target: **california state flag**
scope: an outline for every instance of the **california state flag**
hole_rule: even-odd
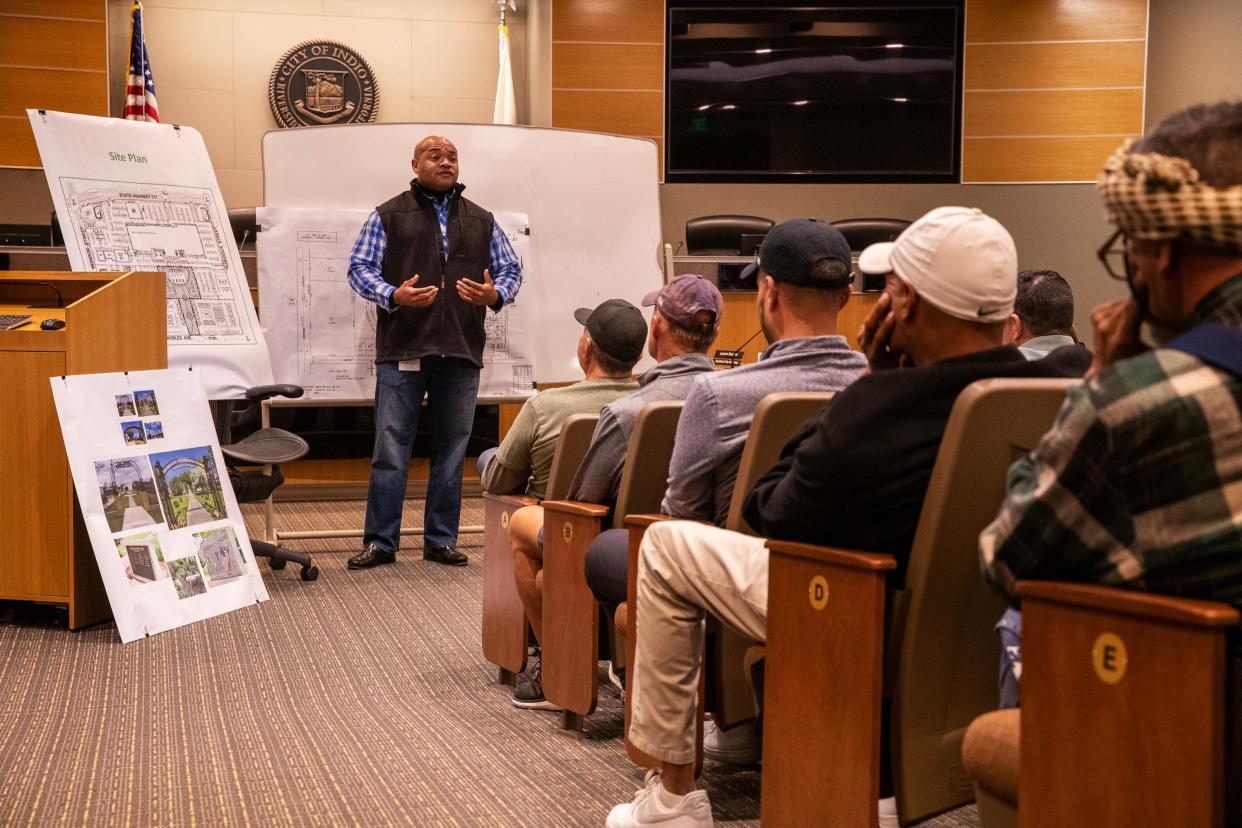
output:
[[[508,27],[502,23],[498,25],[499,41],[499,69],[493,119],[493,124],[517,124],[517,111],[514,93],[510,54],[510,48]]]

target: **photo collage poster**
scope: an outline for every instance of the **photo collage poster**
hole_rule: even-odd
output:
[[[153,371],[51,377],[50,381],[79,502],[120,636],[125,643],[268,599],[220,450],[206,395],[198,371],[169,369]]]

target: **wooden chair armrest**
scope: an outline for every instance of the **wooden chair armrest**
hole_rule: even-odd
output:
[[[769,539],[766,543],[767,548],[772,551],[812,561],[865,570],[891,570],[896,568],[896,562],[891,555],[794,542]]]
[[[1219,627],[1238,625],[1239,613],[1234,607],[1223,603],[1159,595],[1127,589],[1086,584],[1046,581],[1022,581],[1017,584],[1016,593],[1024,599],[1148,618],[1155,618],[1173,623],[1194,626]]]
[[[523,495],[509,494],[495,494],[484,492],[482,496],[485,501],[490,501],[498,503],[503,506],[518,508],[530,505],[536,505],[540,502],[537,499]]]
[[[671,516],[659,514],[629,514],[625,516],[624,525],[629,528],[645,528],[657,522],[677,519]]]
[[[607,515],[610,510],[605,506],[585,502],[562,500],[548,500],[543,502],[545,513],[545,524],[547,520],[546,512],[559,512],[584,517],[601,519]]]

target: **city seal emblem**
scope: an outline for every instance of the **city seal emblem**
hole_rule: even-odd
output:
[[[274,117],[281,127],[374,122],[377,114],[379,93],[374,73],[365,59],[350,47],[335,41],[319,40],[300,43],[287,51],[274,66],[269,83],[269,101]]]

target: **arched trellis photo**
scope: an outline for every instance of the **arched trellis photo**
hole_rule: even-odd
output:
[[[95,461],[96,479],[110,532],[117,532],[156,524],[164,521],[151,467],[146,457],[135,456]]]
[[[208,445],[149,454],[156,486],[170,529],[176,529],[221,519],[227,515],[221,483],[212,450]]]

